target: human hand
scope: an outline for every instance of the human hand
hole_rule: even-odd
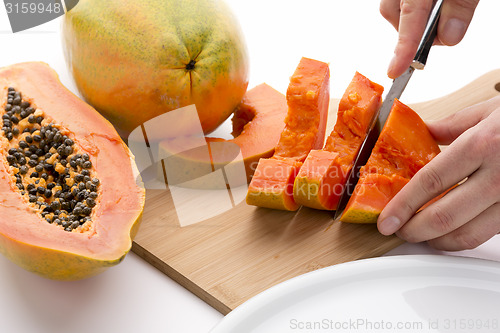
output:
[[[410,65],[416,53],[419,43],[421,39],[430,13],[432,8],[433,0],[381,0],[380,7],[380,12],[399,32],[399,36],[394,57],[389,65],[388,74],[389,78],[395,78],[402,74]],[[455,45],[461,41],[465,34],[473,15],[479,0],[444,0],[438,27],[435,43],[450,46]]]
[[[428,124],[430,132],[440,144],[450,145],[420,170],[409,182],[387,205],[380,215],[378,221],[378,230],[385,235],[394,234],[411,243],[427,241],[429,245],[437,249],[453,251],[475,248],[500,232],[500,96],[465,109],[440,121]],[[467,180],[440,199],[415,214],[428,201],[466,178]]]

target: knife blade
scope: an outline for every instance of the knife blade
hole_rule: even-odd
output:
[[[443,0],[438,0],[435,4],[429,16],[428,21],[413,62],[405,72],[394,80],[392,85],[370,126],[363,142],[359,150],[342,191],[334,216],[334,220],[338,220],[341,216],[352,194],[359,179],[361,167],[365,165],[369,158],[377,140],[388,117],[395,99],[400,98],[410,79],[415,69],[424,69],[429,52],[436,35],[439,18],[441,11]]]

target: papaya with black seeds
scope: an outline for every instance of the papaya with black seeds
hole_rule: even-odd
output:
[[[133,156],[112,125],[93,108],[81,100],[62,85],[55,71],[44,63],[32,62],[13,65],[0,69],[0,189],[0,251],[9,259],[25,269],[51,279],[74,280],[92,276],[120,262],[129,251],[141,220],[145,197],[145,191]]]

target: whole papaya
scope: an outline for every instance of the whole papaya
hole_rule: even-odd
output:
[[[226,3],[222,0],[80,0],[78,4],[64,16],[62,28],[65,56],[78,89],[86,100],[111,121],[122,137],[126,138],[132,130],[146,121],[166,112],[191,104],[196,105],[203,130],[207,133],[215,129],[231,114],[242,98],[248,86],[248,59],[246,45],[238,22]]]

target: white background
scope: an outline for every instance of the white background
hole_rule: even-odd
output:
[[[223,318],[221,314],[131,252],[121,264],[94,278],[76,282],[64,282],[50,281],[28,273],[0,256],[0,319],[2,332],[192,332],[201,333],[206,332]],[[285,93],[289,78],[303,55],[330,63],[331,75],[331,97],[340,97],[356,70],[388,88],[391,82],[385,75],[397,38],[396,32],[379,14],[377,0],[307,0],[297,1],[229,0],[246,37],[251,63],[250,88],[264,82]],[[500,2],[496,0],[482,0],[466,37],[460,45],[452,48],[435,46],[431,51],[426,69],[414,74],[402,98],[403,102],[410,103],[432,99],[452,92],[486,72],[500,67],[500,41],[497,33],[500,29]],[[43,61],[49,63],[59,74],[64,85],[76,92],[65,64],[59,31],[60,23],[59,19],[22,33],[11,33],[4,7],[0,4],[0,66],[26,61]],[[500,260],[500,241],[496,238],[475,250],[460,252],[454,254]],[[426,246],[405,244],[389,254],[436,253]]]

